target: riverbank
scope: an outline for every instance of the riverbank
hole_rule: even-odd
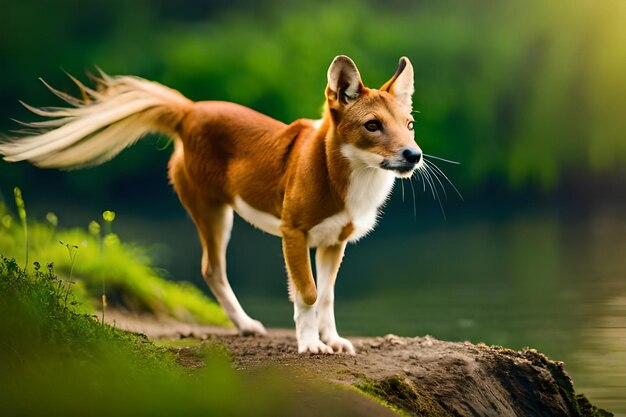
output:
[[[420,416],[611,416],[609,412],[595,408],[584,396],[575,393],[572,381],[561,363],[553,361],[532,349],[518,351],[481,344],[446,342],[427,336],[410,338],[387,335],[383,337],[351,338],[357,350],[356,356],[340,355],[302,355],[297,353],[295,336],[292,330],[270,328],[267,337],[245,337],[237,335],[235,330],[206,326],[192,325],[146,316],[130,315],[116,310],[108,318],[118,326],[136,331],[144,331],[152,338],[164,338],[180,364],[191,369],[203,369],[204,361],[198,352],[210,345],[225,348],[236,370],[247,373],[269,368],[294,374],[298,380],[314,384],[325,384],[353,388],[379,401],[397,413]]]

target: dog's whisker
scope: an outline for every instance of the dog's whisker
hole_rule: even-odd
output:
[[[440,208],[444,221],[447,221],[447,217],[445,213],[441,199],[435,183],[433,180],[433,185],[434,191],[436,195],[436,200]],[[431,176],[430,173],[428,173],[429,177]]]
[[[412,176],[415,176],[419,182],[421,182],[423,185],[424,188],[423,179],[422,181],[421,175],[419,169],[417,169],[413,172]],[[425,191],[424,189],[423,191]]]
[[[432,181],[428,175],[428,174],[424,168],[422,171],[422,175],[428,185],[434,201],[436,198],[435,194],[434,193],[433,185]]]
[[[436,199],[435,194],[433,189],[433,185],[423,165],[421,168],[420,166],[420,170],[422,177],[426,183],[428,183],[433,199]]]
[[[450,160],[436,156],[428,154],[422,154],[424,157],[429,158],[437,159],[438,160],[452,164],[458,165],[461,163],[459,162]]]
[[[461,200],[464,201],[464,199],[462,195],[455,185],[454,184],[442,170],[441,168],[437,166],[434,162],[425,160],[425,164],[426,162],[433,170],[433,172],[437,172],[445,178],[455,191]]]
[[[444,196],[447,202],[448,198],[447,193],[444,186],[436,172],[437,171],[435,171],[427,165],[427,170],[431,173],[434,178],[439,184],[444,194]]]
[[[416,211],[416,197],[415,192],[412,181],[412,177],[413,176],[409,177],[409,180],[411,187],[413,199],[413,208],[414,216],[415,220],[417,218]]]
[[[423,172],[426,178],[428,178],[434,198],[437,202],[439,206],[443,216],[444,220],[447,220],[446,214],[442,204],[441,201],[439,193],[432,178],[432,177],[426,168],[425,168]]]

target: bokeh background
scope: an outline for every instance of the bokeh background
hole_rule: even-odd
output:
[[[387,1],[222,1],[22,0],[0,2],[0,129],[7,134],[18,126],[9,119],[34,120],[17,102],[18,98],[34,105],[59,105],[59,101],[36,80],[40,77],[61,90],[76,92],[62,70],[79,76],[96,65],[111,74],[134,74],[169,85],[195,100],[218,99],[239,102],[288,123],[298,117],[319,118],[327,68],[335,55],[347,54],[357,62],[366,86],[380,86],[394,73],[399,56],[408,55],[415,68],[416,139],[426,153],[458,161],[460,165],[439,164],[466,198],[462,202],[448,185],[441,208],[419,181],[398,183],[378,229],[363,242],[349,248],[337,286],[337,323],[346,335],[395,333],[505,345],[512,348],[533,347],[565,362],[578,388],[596,404],[626,414],[626,183],[626,3],[622,1]],[[171,150],[166,139],[156,136],[141,142],[102,167],[72,172],[40,170],[25,164],[0,163],[0,190],[5,197],[19,185],[33,217],[55,211],[62,226],[84,226],[106,208],[117,211],[116,233],[149,246],[154,260],[174,279],[191,281],[204,288],[199,273],[200,251],[195,231],[168,184],[165,167]],[[231,282],[250,314],[272,326],[291,326],[291,307],[288,301],[279,241],[237,221],[229,253]]]

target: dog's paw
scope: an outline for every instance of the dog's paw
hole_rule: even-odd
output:
[[[260,336],[264,336],[268,333],[265,328],[261,322],[253,319],[249,319],[239,325],[239,331],[241,335],[246,336],[253,336],[257,335]]]
[[[308,353],[306,352],[317,354],[330,354],[334,353],[333,349],[325,344],[319,339],[303,342],[298,342],[298,352],[301,353]]]
[[[331,348],[334,352],[339,353],[346,353],[352,355],[356,354],[355,350],[351,342],[344,338],[338,336],[334,338],[326,341],[326,345]]]

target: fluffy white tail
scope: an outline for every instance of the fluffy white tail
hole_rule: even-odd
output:
[[[176,91],[162,85],[139,78],[128,76],[111,77],[101,72],[101,77],[93,77],[97,85],[95,90],[88,88],[79,81],[70,76],[80,89],[83,97],[78,99],[55,89],[44,83],[51,91],[72,106],[70,107],[37,108],[21,103],[32,112],[49,120],[29,123],[18,122],[30,129],[22,138],[10,138],[0,144],[0,152],[6,161],[14,162],[28,160],[40,167],[69,169],[97,165],[106,162],[148,133],[157,131],[172,135],[176,135],[175,128],[191,106],[192,102]]]

